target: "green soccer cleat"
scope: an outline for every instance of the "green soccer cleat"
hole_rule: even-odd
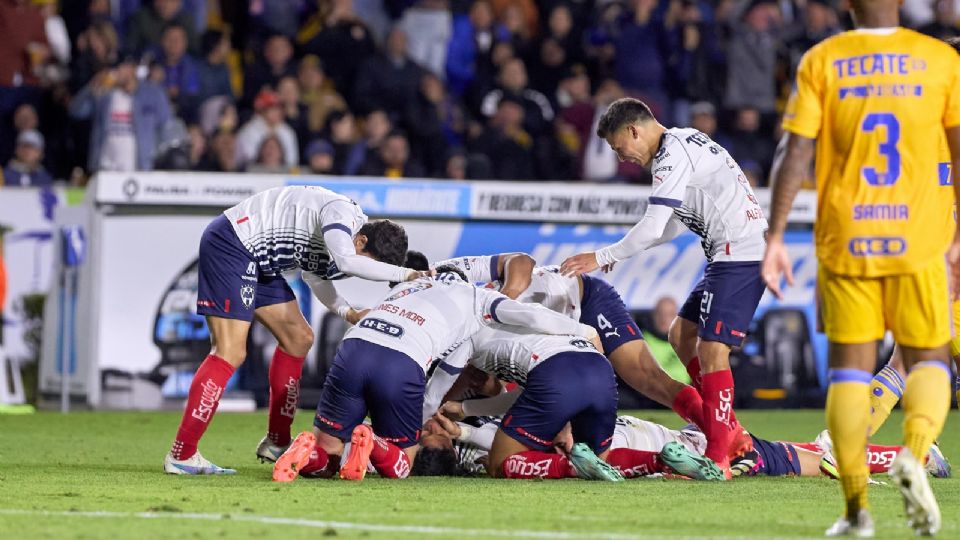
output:
[[[623,476],[613,466],[602,460],[584,443],[577,443],[573,447],[566,455],[576,471],[579,478],[589,480],[598,480],[619,482],[624,480]]]
[[[706,480],[721,481],[725,480],[724,472],[710,458],[693,453],[675,440],[666,444],[659,454],[659,458],[662,463],[678,474],[697,480]]]

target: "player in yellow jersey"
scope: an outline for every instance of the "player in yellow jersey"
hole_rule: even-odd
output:
[[[821,314],[830,344],[830,380],[826,413],[846,503],[845,514],[825,533],[829,536],[849,535],[872,536],[875,528],[867,508],[866,488],[868,477],[865,449],[870,419],[870,384],[877,342],[888,328],[901,346],[908,375],[904,387],[904,452],[896,459],[890,475],[903,493],[909,524],[917,533],[934,534],[940,527],[940,513],[919,459],[941,431],[949,409],[950,381],[947,344],[951,337],[948,271],[954,280],[960,259],[960,237],[950,217],[955,197],[944,197],[938,182],[938,144],[945,133],[951,152],[954,188],[960,187],[960,58],[946,44],[898,26],[898,0],[852,0],[852,12],[858,28],[827,39],[810,50],[801,61],[794,90],[783,119],[784,136],[773,171],[774,187],[767,250],[760,272],[771,291],[779,297],[782,276],[792,285],[791,265],[783,240],[787,215],[815,151],[818,200],[815,239],[819,261],[818,284]]]

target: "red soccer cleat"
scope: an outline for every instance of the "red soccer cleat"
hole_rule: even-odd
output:
[[[364,424],[360,424],[353,430],[351,438],[351,448],[346,461],[340,471],[340,478],[345,480],[362,481],[366,474],[374,442],[374,434],[371,428]]]
[[[749,433],[738,423],[732,427],[730,438],[730,446],[727,454],[731,458],[741,457],[754,450],[753,441]]]
[[[308,463],[310,455],[316,445],[316,438],[313,433],[305,431],[299,434],[289,447],[277,460],[274,467],[273,478],[274,482],[291,482],[296,479],[300,470]]]

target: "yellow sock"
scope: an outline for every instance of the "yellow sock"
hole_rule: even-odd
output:
[[[870,400],[871,408],[870,429],[869,436],[875,434],[885,422],[893,409],[902,397],[905,382],[901,375],[889,365],[885,365],[872,379],[870,385]]]
[[[907,377],[903,399],[904,417],[904,444],[919,461],[923,459],[932,443],[939,435],[943,428],[950,406],[950,386],[951,372],[945,363],[937,361],[925,361],[914,365]]]
[[[866,449],[870,419],[870,372],[853,369],[833,369],[830,373],[830,385],[828,391],[826,406],[827,423],[833,443],[833,451],[839,473],[846,504],[846,515],[852,518],[859,510],[867,507],[867,484],[869,476],[869,469],[867,463]]]

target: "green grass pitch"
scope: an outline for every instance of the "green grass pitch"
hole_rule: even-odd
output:
[[[179,413],[77,413],[66,415],[43,413],[25,416],[0,416],[0,538],[285,538],[491,538],[516,537],[549,539],[716,538],[819,538],[841,510],[839,484],[824,478],[748,478],[725,483],[700,483],[678,480],[635,480],[617,484],[578,481],[514,481],[479,479],[409,479],[401,481],[370,478],[361,483],[300,479],[286,486],[271,483],[271,467],[257,463],[252,452],[265,430],[266,414],[218,414],[201,445],[203,453],[219,465],[237,467],[237,477],[173,477],[162,474],[162,460],[177,427]],[[823,427],[822,411],[744,411],[738,416],[755,434],[768,439],[811,440]],[[890,485],[871,487],[872,508],[880,538],[912,538],[906,526],[898,491]],[[960,538],[960,479],[931,480],[945,519],[940,538]],[[960,415],[954,410],[940,442],[946,455],[960,463]],[[895,413],[876,441],[895,444],[902,417]],[[679,423],[669,412],[640,412],[635,415],[675,426]],[[312,415],[302,410],[295,427],[307,430]]]

